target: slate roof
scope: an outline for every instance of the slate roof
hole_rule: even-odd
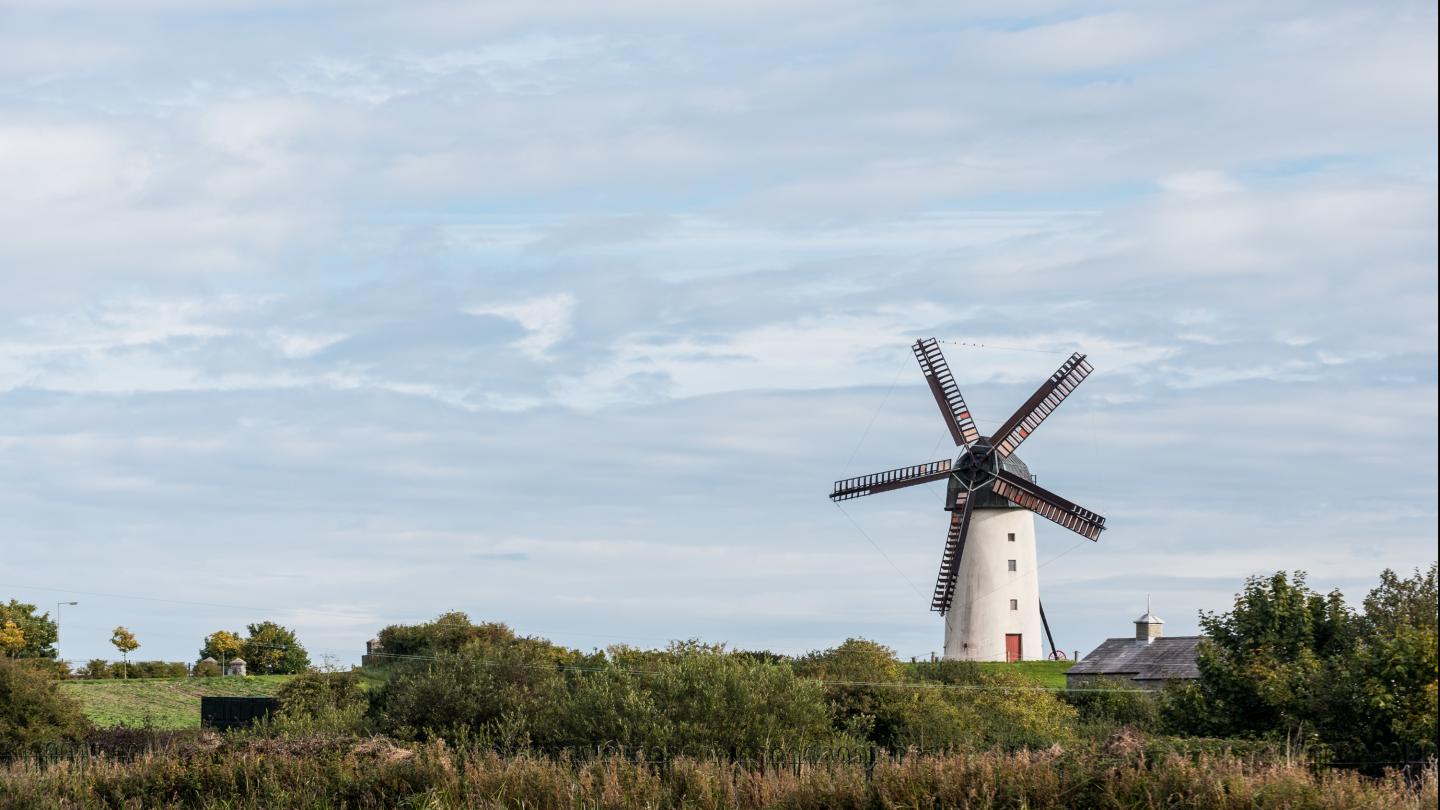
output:
[[[1138,644],[1134,638],[1110,638],[1065,672],[1067,676],[1105,676],[1124,677],[1135,680],[1195,679],[1199,677],[1196,655],[1198,645],[1204,636],[1159,637],[1148,644]]]

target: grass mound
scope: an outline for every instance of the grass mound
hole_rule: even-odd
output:
[[[116,680],[75,680],[60,684],[63,693],[79,701],[86,717],[99,728],[123,726],[135,728],[149,726],[158,729],[177,729],[198,728],[200,724],[200,697],[205,696],[273,696],[283,684],[295,676],[271,675],[267,676],[194,678],[167,678]]]

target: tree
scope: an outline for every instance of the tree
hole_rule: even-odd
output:
[[[1209,639],[1199,646],[1199,682],[1170,688],[1161,704],[1164,717],[1175,730],[1202,735],[1279,737],[1317,745],[1320,753],[1328,749],[1342,760],[1362,763],[1422,758],[1434,755],[1440,656],[1437,652],[1436,566],[1403,579],[1387,569],[1365,600],[1363,615],[1348,609],[1338,591],[1323,596],[1306,588],[1303,572],[1249,579],[1230,613],[1200,615]]]
[[[378,635],[378,640],[385,655],[394,656],[393,661],[400,662],[407,656],[433,656],[448,652],[458,652],[465,644],[478,639],[490,643],[501,643],[515,639],[515,634],[506,625],[499,623],[483,623],[476,626],[464,612],[455,611],[441,615],[431,622],[415,625],[392,625],[382,629]]]
[[[208,657],[216,659],[222,665],[241,653],[243,648],[243,642],[239,635],[225,630],[218,630],[206,637],[200,650],[198,660],[202,660]]]
[[[242,642],[241,655],[246,661],[248,671],[253,674],[297,674],[308,670],[311,664],[307,653],[297,639],[294,631],[270,621],[247,625],[248,637]]]
[[[54,646],[58,637],[56,625],[47,613],[36,614],[36,605],[19,602],[12,599],[5,603],[0,603],[0,626],[9,621],[13,621],[24,634],[25,646],[14,655],[18,658],[44,658],[54,660],[58,654]]]
[[[26,643],[25,635],[22,629],[12,620],[7,619],[0,627],[0,650],[6,657],[16,658],[21,650],[25,647]]]
[[[124,664],[123,677],[128,678],[128,654],[141,646],[133,633],[123,626],[119,626],[113,631],[111,642],[122,655]]]
[[[40,670],[16,661],[0,659],[0,759],[37,750],[48,745],[77,742],[83,738],[89,726],[77,703],[59,692],[57,683]]]
[[[1440,720],[1437,708],[1437,685],[1440,681],[1440,610],[1437,606],[1437,567],[1433,562],[1426,574],[1416,570],[1411,577],[1403,579],[1388,569],[1381,574],[1379,586],[1367,594],[1363,619],[1368,631],[1349,673],[1352,681],[1348,694],[1358,707],[1359,719],[1353,738],[1354,747],[1369,752],[1394,752],[1379,758],[1417,759],[1434,756],[1437,724]]]

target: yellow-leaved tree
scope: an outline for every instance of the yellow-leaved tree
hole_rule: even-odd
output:
[[[243,646],[243,642],[239,635],[229,631],[219,630],[205,637],[200,653],[201,660],[207,657],[215,658],[222,667],[241,652]]]
[[[0,627],[0,650],[8,657],[14,658],[26,646],[26,640],[24,632],[14,621],[6,620]]]
[[[123,677],[128,679],[128,654],[141,646],[133,633],[123,626],[118,626],[113,632],[111,642],[121,653],[124,664],[122,668]]]

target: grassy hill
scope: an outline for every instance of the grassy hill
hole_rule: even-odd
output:
[[[272,695],[293,675],[193,678],[169,678],[114,680],[77,680],[63,682],[60,687],[62,692],[78,700],[88,718],[97,726],[106,727],[118,726],[141,727],[147,725],[162,729],[198,728],[200,724],[200,697],[217,695]]]
[[[1062,689],[1066,687],[1064,674],[1075,662],[1067,660],[1061,661],[1026,661],[1010,663],[1001,662],[981,664],[986,668],[993,668],[1016,672],[1034,681],[1041,686],[1057,689]]]

